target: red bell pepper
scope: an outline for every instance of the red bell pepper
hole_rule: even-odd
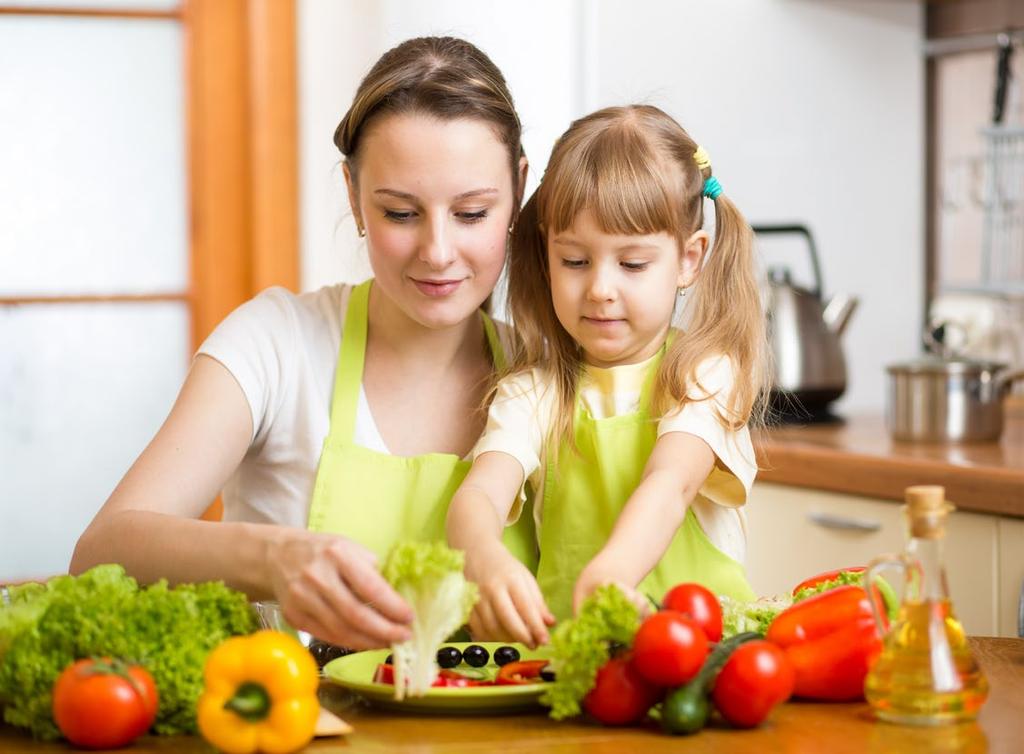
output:
[[[795,671],[794,696],[810,699],[845,701],[863,698],[863,683],[870,666],[881,650],[882,644],[876,628],[867,591],[858,586],[848,585],[825,592],[797,603],[780,614],[769,627],[766,638],[782,648]]]

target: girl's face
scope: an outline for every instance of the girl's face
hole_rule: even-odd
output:
[[[365,229],[369,256],[377,286],[406,317],[427,328],[443,328],[461,323],[474,314],[494,288],[504,263],[508,230],[517,197],[514,192],[507,147],[499,141],[490,125],[478,120],[460,119],[447,121],[416,114],[390,116],[372,125],[361,140],[356,186],[346,165],[345,174],[355,220]],[[525,177],[525,159],[520,170]]]
[[[578,214],[570,228],[548,239],[548,257],[553,305],[558,319],[569,334],[583,349],[586,362],[599,367],[638,363],[654,355],[664,342],[671,322],[678,288],[687,286],[694,280],[706,250],[708,235],[703,231],[695,232],[681,248],[675,237],[665,232],[648,235],[611,235],[600,231],[589,209]]]

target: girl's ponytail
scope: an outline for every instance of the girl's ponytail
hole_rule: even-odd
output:
[[[738,428],[745,423],[763,424],[768,379],[765,321],[754,265],[753,232],[733,202],[721,193],[714,197],[716,221],[713,247],[694,285],[689,324],[685,336],[676,339],[659,372],[659,390],[654,394],[662,399],[659,412],[706,396],[695,370],[707,358],[725,354],[731,359],[734,379],[730,396],[719,396],[727,413],[719,418],[729,428]],[[698,388],[696,396],[690,391],[695,384]],[[711,173],[709,167],[700,173]]]

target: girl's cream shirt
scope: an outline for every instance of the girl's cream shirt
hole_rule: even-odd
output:
[[[657,436],[672,432],[686,432],[703,440],[715,454],[716,462],[710,474],[691,503],[698,521],[711,542],[723,552],[739,562],[744,563],[746,548],[746,519],[741,507],[745,504],[757,470],[755,456],[748,429],[727,430],[715,416],[727,404],[734,378],[732,364],[726,356],[705,360],[697,369],[697,382],[688,393],[694,400],[658,420]],[[508,524],[519,517],[525,496],[525,486],[528,482],[534,491],[534,512],[538,532],[543,524],[543,483],[545,467],[545,437],[553,420],[554,384],[538,369],[502,380],[489,411],[487,428],[473,451],[473,459],[486,452],[503,452],[515,458],[524,470],[524,486],[509,515]],[[596,420],[638,411],[642,382],[653,357],[645,362],[609,368],[586,367],[580,383],[581,397],[586,408]]]

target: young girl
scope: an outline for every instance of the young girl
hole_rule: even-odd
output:
[[[618,582],[638,600],[659,599],[677,582],[698,581],[717,593],[741,599],[754,598],[742,568],[746,537],[741,511],[757,468],[746,424],[758,408],[766,377],[763,315],[753,268],[751,230],[712,174],[709,157],[674,120],[653,106],[606,108],[575,122],[556,144],[541,185],[519,217],[510,251],[509,307],[523,346],[512,371],[497,387],[486,431],[474,451],[474,466],[454,497],[447,517],[451,544],[465,550],[467,575],[481,586],[481,599],[469,623],[476,638],[514,638],[532,646],[547,641],[547,626],[570,615],[584,597],[604,582]],[[501,532],[518,519],[526,482],[533,485],[540,557],[536,579],[501,546]],[[716,223],[713,248],[703,227],[705,196],[714,202]],[[681,332],[670,327],[684,295],[688,320]]]

